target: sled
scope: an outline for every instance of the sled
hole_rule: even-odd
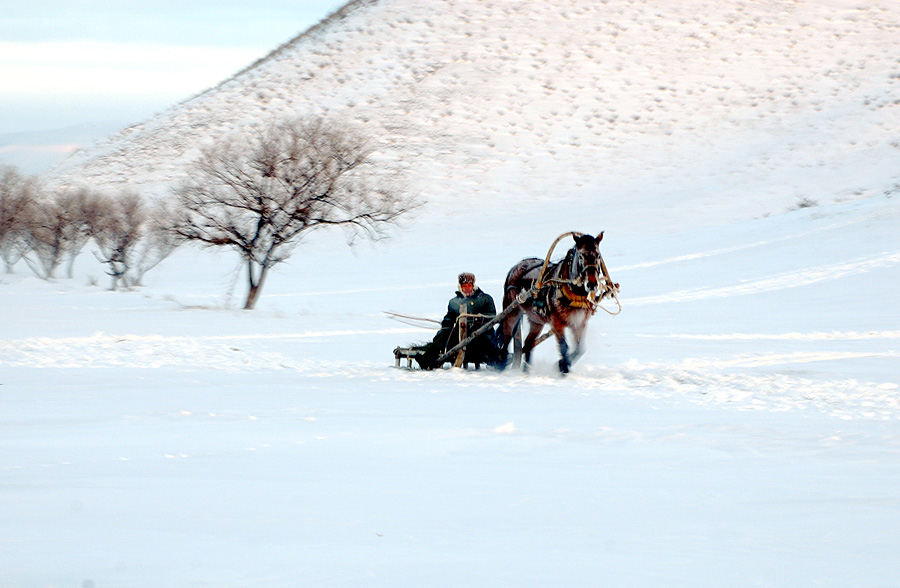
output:
[[[424,355],[424,349],[417,347],[396,347],[393,351],[395,358],[395,367],[400,368],[403,360],[407,361],[405,368],[410,370],[415,369],[413,366],[413,362],[416,358]]]
[[[459,343],[447,350],[437,358],[436,364],[442,366],[449,361],[455,367],[467,367],[469,362],[466,361],[465,354],[467,345],[490,330],[512,312],[531,298],[531,292],[523,292],[512,304],[486,322],[480,327],[470,334],[467,331],[467,321],[460,319],[471,318],[476,315],[461,314],[459,318]],[[395,358],[395,366],[399,368],[404,360],[406,361],[406,369],[415,369],[412,362],[425,354],[424,347],[396,347],[393,351]],[[475,363],[476,369],[480,366],[480,362]],[[397,316],[404,316],[391,313],[387,314]]]

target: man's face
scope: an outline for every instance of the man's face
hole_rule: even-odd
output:
[[[459,285],[460,291],[465,297],[471,296],[474,291],[475,287],[473,283],[464,283]]]

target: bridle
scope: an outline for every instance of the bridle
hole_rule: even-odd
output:
[[[570,250],[563,263],[559,264],[551,277],[544,279],[549,253],[541,272],[535,292],[544,285],[553,285],[555,292],[554,297],[565,301],[566,306],[588,309],[593,314],[599,308],[610,314],[618,314],[621,310],[621,303],[617,300],[618,284],[612,282],[599,250],[584,252],[577,245]],[[618,307],[615,313],[600,305],[601,301],[608,297],[614,299]],[[570,235],[580,237],[580,233],[571,232],[560,236],[551,248],[551,252],[560,239]],[[575,278],[559,276],[563,267],[566,267],[569,276],[575,275]],[[595,277],[594,281],[589,280],[592,273]],[[575,292],[573,288],[584,293]]]
[[[568,280],[570,284],[584,290],[589,293],[595,291],[599,286],[599,276],[601,272],[599,262],[599,251],[595,254],[591,252],[587,254],[576,247],[572,249],[571,261],[569,265],[569,275],[575,275],[575,278]],[[594,277],[594,281],[589,280],[592,273]]]

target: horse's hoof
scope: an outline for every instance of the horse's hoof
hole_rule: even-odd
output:
[[[559,367],[560,373],[565,374],[569,373],[569,363],[565,360],[561,359],[559,362]]]

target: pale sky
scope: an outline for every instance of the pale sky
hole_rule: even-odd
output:
[[[95,122],[136,123],[219,82],[281,45],[345,4],[345,0],[0,0],[0,134],[57,128]]]

